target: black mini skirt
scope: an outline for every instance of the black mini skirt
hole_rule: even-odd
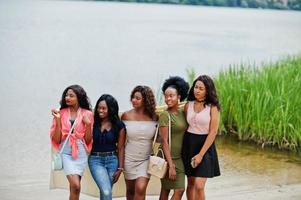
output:
[[[214,142],[209,148],[203,157],[202,161],[201,162],[196,168],[192,168],[191,163],[191,158],[198,154],[203,146],[207,137],[207,135],[202,135],[186,132],[184,136],[183,144],[182,149],[182,157],[184,165],[185,170],[185,174],[189,177],[198,177],[211,178],[220,175],[220,171],[217,152],[216,149]]]

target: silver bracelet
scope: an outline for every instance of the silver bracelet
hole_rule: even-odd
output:
[[[117,170],[121,170],[123,173],[124,169],[125,168],[120,167],[118,167]]]

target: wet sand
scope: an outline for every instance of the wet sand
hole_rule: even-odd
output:
[[[207,193],[206,198],[212,200],[223,200],[227,199],[236,200],[246,199],[251,200],[272,200],[276,199],[291,200],[301,200],[301,183],[280,185],[266,183],[263,179],[247,175],[245,176],[234,176],[229,174],[225,174],[225,175],[218,178],[211,179],[208,181],[206,191]],[[28,184],[30,185],[16,186],[10,185],[5,187],[1,187],[0,194],[2,200],[30,200],[34,199],[53,200],[64,200],[68,199],[68,191],[62,189],[48,190],[48,184],[42,183]],[[94,200],[99,198],[89,196],[84,194],[81,194],[80,200]],[[147,196],[146,200],[147,199],[152,200],[158,199],[158,196]],[[123,198],[113,198],[116,200],[125,200],[124,196]],[[186,200],[186,197],[182,198]]]
[[[206,197],[210,200],[226,200],[224,199],[239,200],[243,199],[252,200],[275,200],[273,199],[294,200],[301,200],[301,167],[300,156],[290,152],[280,151],[268,149],[261,149],[259,146],[242,143],[219,137],[217,143],[217,147],[219,155],[222,175],[208,180],[206,186]],[[11,179],[7,177],[3,177],[7,182],[0,182],[0,200],[30,200],[35,199],[52,200],[54,199],[59,200],[68,199],[69,190],[59,189],[49,190],[49,174],[44,174],[39,177],[35,177],[31,175],[22,177],[17,180]],[[160,185],[158,181],[154,185],[154,182],[149,184],[149,190],[154,190],[159,191]],[[82,194],[80,199],[85,200],[94,200],[98,198]],[[147,199],[153,200],[158,199],[158,196],[147,196]],[[122,198],[113,198],[116,200],[126,200],[123,196]],[[122,192],[125,196],[125,189],[122,185]],[[119,181],[125,181],[121,177]]]

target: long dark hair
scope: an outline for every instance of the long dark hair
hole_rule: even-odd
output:
[[[66,103],[65,97],[68,90],[70,89],[76,94],[78,101],[80,109],[81,108],[88,109],[86,110],[91,110],[91,107],[89,99],[84,89],[79,85],[72,85],[68,87],[64,90],[60,103],[61,107],[59,108],[62,109],[69,107],[68,106]]]
[[[205,75],[201,75],[195,80],[194,81],[190,89],[187,100],[189,101],[193,101],[197,99],[195,98],[194,93],[194,88],[197,81],[201,81],[205,85],[206,91],[205,101],[204,105],[208,105],[210,104],[216,106],[220,111],[221,107],[218,98],[214,82],[209,76]]]
[[[151,88],[147,86],[138,85],[132,90],[130,98],[133,99],[134,95],[136,92],[140,92],[142,96],[142,100],[144,105],[145,112],[149,117],[153,119],[156,115],[155,111],[156,107],[156,102],[154,94]]]
[[[177,90],[178,95],[182,96],[181,97],[180,100],[181,102],[186,99],[189,88],[189,84],[182,78],[178,76],[172,76],[165,80],[165,81],[162,87],[162,92],[164,93],[167,88],[170,87],[171,87]]]
[[[107,105],[108,109],[108,118],[111,123],[113,128],[118,122],[119,124],[120,120],[118,113],[119,112],[119,108],[117,100],[112,96],[108,94],[103,94],[97,101],[94,110],[94,125],[97,126],[101,125],[102,120],[99,116],[97,109],[98,105],[101,101],[105,101]]]

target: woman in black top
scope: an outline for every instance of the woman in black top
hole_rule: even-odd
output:
[[[95,106],[94,113],[93,141],[92,151],[88,161],[90,169],[92,176],[98,187],[100,191],[100,200],[112,200],[112,187],[113,183],[117,182],[120,175],[123,170],[124,162],[125,129],[125,125],[120,119],[118,113],[119,108],[117,102],[113,96],[107,94],[103,94],[98,100]]]

